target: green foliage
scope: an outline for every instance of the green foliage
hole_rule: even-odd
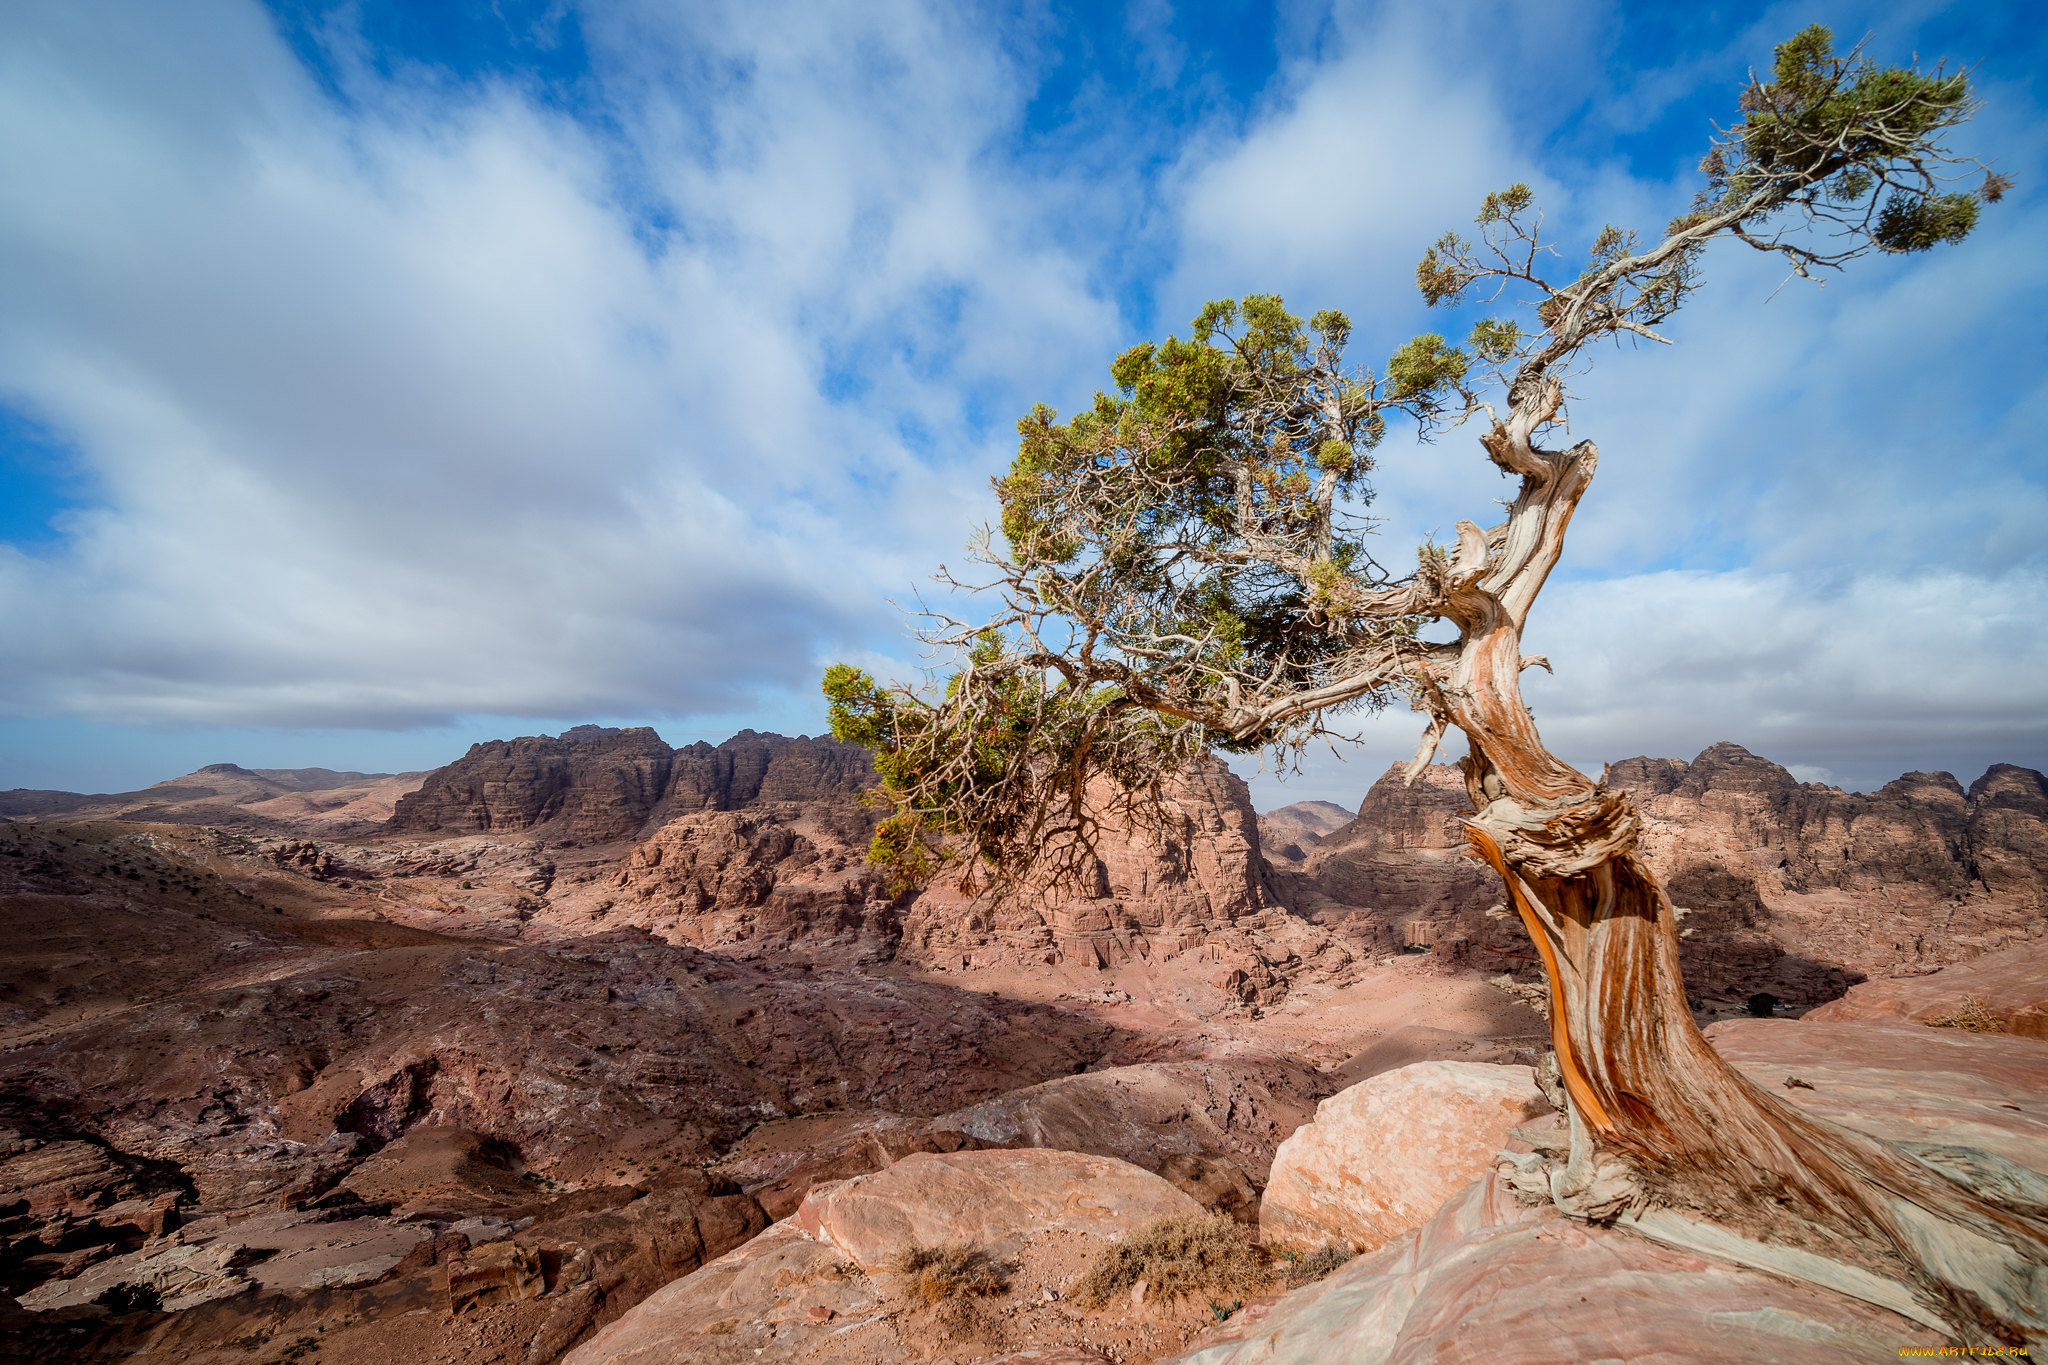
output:
[[[1518,324],[1512,320],[1485,319],[1475,324],[1468,342],[1474,354],[1484,362],[1498,363],[1512,356],[1521,344],[1522,333]]]
[[[1471,254],[1471,244],[1456,233],[1447,233],[1428,249],[1416,268],[1416,285],[1429,306],[1456,303],[1478,276],[1478,272],[1467,265]]]
[[[1533,202],[1533,192],[1527,184],[1519,182],[1503,191],[1488,193],[1474,221],[1483,224],[1490,225],[1510,219],[1528,208]]]
[[[1458,388],[1465,376],[1470,358],[1460,349],[1450,346],[1440,334],[1429,333],[1417,336],[1405,344],[1390,358],[1387,367],[1391,396],[1398,401],[1423,401],[1436,404],[1445,390]]]
[[[1655,341],[1697,284],[1704,247],[1721,235],[1785,255],[1802,275],[1871,250],[1911,252],[1962,239],[2011,183],[1988,170],[1976,191],[1957,194],[1941,137],[1973,108],[1963,75],[1875,65],[1813,25],[1778,47],[1769,75],[1742,94],[1742,115],[1701,163],[1706,186],[1652,243],[1620,224],[1603,227],[1581,256],[1546,241],[1535,195],[1524,182],[1487,194],[1467,235],[1445,232],[1416,265],[1416,285],[1433,307],[1476,296],[1489,311],[1460,347],[1431,332],[1400,345],[1379,375],[1343,366],[1353,320],[1333,309],[1300,318],[1271,293],[1209,301],[1184,334],[1131,346],[1109,364],[1109,387],[1067,418],[1040,404],[1019,421],[1016,459],[996,484],[1002,542],[980,541],[976,556],[996,574],[999,634],[948,624],[923,638],[960,651],[957,668],[929,689],[883,688],[861,670],[836,665],[823,679],[835,736],[873,749],[888,815],[869,853],[904,889],[971,858],[1005,876],[1064,840],[1086,840],[1093,792],[1156,797],[1166,776],[1209,748],[1235,753],[1305,744],[1342,708],[1381,706],[1432,666],[1419,626],[1446,617],[1445,550],[1422,546],[1413,576],[1393,578],[1367,552],[1369,476],[1392,416],[1408,416],[1427,434],[1457,420],[1484,417],[1486,447],[1505,470],[1526,471],[1505,442],[1546,440],[1592,343],[1628,337]],[[1546,278],[1558,259],[1580,263],[1569,279]]]
[[[1962,241],[1975,226],[1979,212],[1978,197],[1968,194],[1949,194],[1929,196],[1899,194],[1891,197],[1881,211],[1874,235],[1879,246],[1888,251],[1901,253],[1927,250],[1938,244]]]
[[[1974,194],[1938,192],[1932,166],[1952,160],[1939,150],[1939,135],[1968,117],[1974,105],[1965,73],[1880,66],[1857,53],[1837,54],[1830,29],[1816,23],[1775,48],[1771,80],[1751,86],[1742,99],[1744,121],[1701,164],[1709,183],[1708,204],[1735,207],[1775,182],[1797,180],[1791,199],[1834,217],[1836,211],[1855,210],[1845,222],[1883,251],[1911,252],[1962,239],[1976,223],[1978,202],[1993,202],[2009,183],[1992,173]]]

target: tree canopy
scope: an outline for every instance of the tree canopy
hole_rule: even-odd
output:
[[[861,669],[835,665],[824,679],[835,736],[872,747],[892,811],[872,849],[909,886],[964,858],[1005,880],[1032,866],[1081,860],[1104,814],[1147,820],[1166,777],[1206,751],[1294,753],[1346,714],[1404,699],[1428,717],[1421,763],[1454,717],[1445,698],[1486,612],[1503,612],[1518,631],[1593,463],[1547,459],[1536,443],[1563,420],[1571,382],[1603,341],[1654,340],[1699,282],[1703,251],[1720,238],[1785,257],[1791,272],[1810,277],[1870,252],[1915,252],[1962,238],[2008,182],[1942,142],[1975,108],[1965,73],[1880,66],[1815,25],[1777,48],[1773,67],[1742,90],[1739,118],[1710,143],[1696,199],[1652,238],[1609,224],[1578,254],[1560,251],[1527,184],[1486,195],[1470,231],[1445,233],[1415,267],[1418,287],[1429,305],[1476,304],[1488,312],[1460,343],[1430,332],[1404,343],[1377,368],[1347,362],[1352,320],[1332,309],[1302,319],[1271,294],[1209,303],[1181,336],[1129,348],[1109,366],[1113,388],[1064,421],[1042,404],[1020,420],[1018,457],[995,485],[1001,521],[971,544],[981,579],[939,578],[947,587],[985,589],[999,605],[978,621],[930,613],[920,636],[954,660],[929,687],[883,686]],[[1396,423],[1429,437],[1467,421],[1499,470],[1526,482],[1507,522],[1484,531],[1464,522],[1457,545],[1420,544],[1411,564],[1375,556],[1368,509],[1376,454]],[[1440,619],[1458,625],[1460,641],[1431,642],[1422,631]],[[1483,579],[1500,589],[1478,606],[1467,591]]]

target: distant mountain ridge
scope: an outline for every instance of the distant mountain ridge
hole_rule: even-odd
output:
[[[1612,764],[1607,783],[1630,791],[1644,818],[1643,849],[1684,914],[1681,953],[1689,986],[1704,993],[1766,991],[1803,1004],[1831,999],[1856,979],[1918,974],[2010,942],[2048,934],[2048,779],[2032,769],[1996,764],[1966,789],[1949,773],[1908,773],[1870,794],[1797,781],[1784,767],[1723,741],[1691,760],[1634,758]],[[1484,968],[1528,970],[1526,940],[1492,872],[1466,854],[1461,815],[1472,809],[1462,776],[1454,767],[1433,764],[1409,786],[1398,763],[1373,785],[1352,823],[1328,834],[1278,874],[1296,908],[1384,951],[1426,946]]]
[[[417,785],[425,773],[367,773],[319,768],[250,770],[233,763],[215,763],[133,792],[92,794],[34,789],[0,790],[0,819],[86,818],[186,824],[295,828],[308,823],[332,832],[360,832],[387,819],[397,796]]]
[[[417,790],[397,801],[389,826],[390,831],[459,833],[522,830],[546,826],[581,842],[602,842],[650,832],[674,816],[768,803],[849,800],[873,781],[873,762],[865,749],[822,737],[789,737],[746,730],[715,746],[703,741],[674,750],[650,727],[623,729],[584,725],[555,736],[534,736],[475,744],[463,758],[429,775]]]

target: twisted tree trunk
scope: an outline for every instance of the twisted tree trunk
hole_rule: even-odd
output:
[[[1497,464],[1523,478],[1507,523],[1487,534],[1466,521],[1444,588],[1462,634],[1454,665],[1434,664],[1420,683],[1434,724],[1414,771],[1427,761],[1445,724],[1457,725],[1471,745],[1462,764],[1476,813],[1467,824],[1475,851],[1497,871],[1541,955],[1550,984],[1557,1080],[1569,1117],[1570,1148],[1513,1159],[1510,1179],[1527,1197],[1549,1199],[1570,1216],[1625,1225],[1653,1238],[1824,1285],[1952,1333],[1969,1345],[2048,1338],[2048,1212],[2038,1177],[1975,1149],[1905,1149],[1813,1118],[1755,1086],[1723,1060],[1695,1026],[1680,971],[1673,905],[1637,849],[1640,822],[1629,799],[1576,771],[1546,750],[1519,691],[1521,628],[1598,461],[1590,441],[1563,453],[1535,450],[1529,435],[1556,413],[1561,393],[1553,382],[1482,439]]]

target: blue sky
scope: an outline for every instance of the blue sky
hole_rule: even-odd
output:
[[[1869,261],[1824,288],[1782,283],[1771,262],[1721,250],[1667,350],[1606,355],[1574,404],[1574,432],[1600,441],[1602,472],[1530,633],[1559,669],[1531,692],[1551,742],[1581,764],[1737,740],[1812,777],[1868,788],[1906,769],[2048,764],[2042,418],[2048,415],[2048,143],[2038,79],[2048,38],[2022,5],[963,5],[200,3],[24,3],[0,13],[0,640],[0,787],[129,788],[213,761],[386,770],[436,766],[475,740],[597,722],[655,724],[670,741],[821,728],[817,672],[840,657],[899,674],[915,664],[896,611],[940,561],[956,564],[1028,405],[1083,403],[1118,349],[1180,327],[1205,298],[1263,289],[1353,314],[1362,361],[1433,325],[1410,282],[1419,250],[1501,184],[1529,180],[1573,250],[1608,220],[1653,228],[1689,199],[1703,142],[1773,42],[1818,19],[1885,59],[1974,63],[1985,110],[1961,139],[2019,181],[1969,244],[1918,259]],[[1503,489],[1465,437],[1387,446],[1374,511],[1403,547],[1488,511]],[[1361,721],[1359,744],[1282,784],[1255,777],[1259,803],[1356,798],[1414,739],[1405,711]]]

